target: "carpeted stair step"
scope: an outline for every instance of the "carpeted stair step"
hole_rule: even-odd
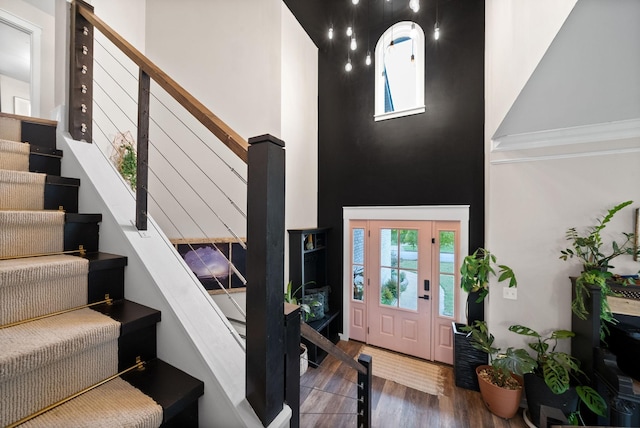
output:
[[[146,395],[119,377],[110,381],[55,408],[39,416],[20,425],[21,428],[57,428],[120,427],[153,428],[160,426],[163,416],[163,408]]]
[[[37,173],[0,169],[0,209],[7,210],[56,210],[61,207],[67,212],[74,213],[78,212],[78,190],[80,183],[79,179],[68,178]]]
[[[119,322],[90,309],[82,309],[67,313],[7,328],[0,329],[0,373],[0,426],[5,426],[94,384],[117,373],[117,344],[120,328]]]
[[[0,257],[20,256],[60,252],[64,250],[65,213],[58,211],[0,211]]]
[[[0,139],[0,169],[16,171],[29,171],[29,163],[30,145],[9,140]]]
[[[13,141],[27,142],[31,144],[52,149],[56,149],[56,132],[57,122],[51,120],[15,115],[4,113],[0,113],[0,139],[12,140]]]
[[[178,428],[198,426],[198,410],[197,406],[198,398],[204,394],[204,383],[190,375],[158,359],[148,361],[144,371],[132,371],[123,375],[122,378],[149,396],[163,408],[163,427],[168,428],[174,427]]]
[[[61,176],[61,159],[63,154],[61,150],[42,147],[25,143],[0,139],[0,169],[17,171],[42,173],[57,176]]]
[[[87,253],[98,252],[99,238],[99,224],[102,218],[101,214],[89,214],[67,213],[59,211],[0,211],[0,257],[26,256],[77,250],[81,244]]]
[[[0,260],[0,326],[76,307],[87,304],[87,290],[89,261],[85,259],[68,255],[48,256],[6,260]]]

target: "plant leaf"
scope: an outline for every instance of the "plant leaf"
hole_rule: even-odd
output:
[[[577,386],[576,391],[581,400],[585,403],[590,410],[598,415],[602,416],[606,416],[607,405],[603,398],[592,388],[588,386]]]
[[[518,334],[529,336],[537,337],[541,337],[537,332],[525,326],[519,325],[513,325],[508,328],[509,331],[514,332]]]

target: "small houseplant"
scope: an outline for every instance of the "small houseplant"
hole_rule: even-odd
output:
[[[593,388],[583,385],[572,387],[572,383],[576,384],[584,374],[580,369],[580,364],[578,360],[565,352],[555,351],[559,340],[568,339],[574,336],[573,332],[566,330],[554,330],[545,337],[528,327],[521,325],[513,325],[509,327],[509,331],[534,339],[528,345],[536,354],[536,366],[534,372],[524,375],[525,387],[525,394],[527,399],[529,414],[534,425],[539,426],[540,418],[540,405],[546,405],[557,408],[563,411],[571,423],[575,425],[582,421],[578,398],[593,412],[604,417],[607,407],[605,401]]]
[[[602,292],[601,310],[600,316],[603,321],[601,335],[603,340],[606,332],[606,322],[615,322],[606,297],[613,294],[608,284],[613,276],[609,269],[613,267],[610,262],[620,255],[636,255],[640,252],[635,246],[635,233],[622,232],[622,242],[612,241],[610,245],[605,245],[602,235],[603,230],[617,213],[634,202],[627,201],[619,204],[608,210],[602,218],[598,218],[595,225],[586,228],[584,232],[580,232],[574,227],[567,229],[566,238],[571,244],[570,248],[562,249],[560,258],[565,261],[575,257],[582,262],[583,270],[575,282],[575,297],[572,303],[572,312],[583,321],[588,313],[585,304],[585,299],[590,295],[589,286],[594,286],[600,288]]]
[[[469,255],[464,258],[460,269],[461,277],[461,288],[468,293],[478,293],[476,303],[482,302],[489,292],[489,283],[491,275],[496,276],[496,269],[498,269],[498,282],[509,280],[509,287],[517,287],[517,280],[511,268],[505,265],[498,265],[496,256],[486,249],[478,248],[473,254]]]
[[[137,178],[137,157],[135,145],[135,142],[129,131],[125,133],[118,133],[115,138],[113,143],[114,151],[111,158],[121,175],[130,185],[133,190],[136,190]]]
[[[532,372],[536,366],[536,361],[523,349],[515,349],[510,347],[503,351],[493,345],[495,337],[489,332],[485,321],[475,321],[473,325],[462,328],[469,333],[473,346],[477,349],[487,353],[489,357],[489,365],[482,365],[476,368],[481,395],[488,409],[497,416],[508,419],[514,416],[518,410],[521,399],[523,385],[522,374]]]

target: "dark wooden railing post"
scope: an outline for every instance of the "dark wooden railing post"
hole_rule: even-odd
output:
[[[299,428],[300,406],[300,369],[301,365],[300,322],[300,310],[298,306],[286,304],[285,307],[285,346],[286,350],[285,367],[285,401],[292,410],[292,414],[289,426],[291,428]]]
[[[361,354],[357,361],[367,369],[365,373],[358,372],[358,385],[357,389],[358,393],[357,406],[357,428],[371,428],[371,412],[372,406],[371,401],[372,379],[372,357],[365,354]]]
[[[92,143],[93,70],[93,35],[94,27],[79,12],[80,5],[85,8],[94,11],[92,6],[80,0],[76,0],[71,4],[70,27],[70,58],[69,79],[68,130],[73,139]]]
[[[248,155],[247,226],[247,285],[246,304],[247,320],[246,343],[246,397],[265,427],[283,410],[284,396],[284,272],[284,241],[285,237],[284,218],[285,201],[284,197],[285,157],[283,142],[270,135],[250,138]]]
[[[150,76],[140,68],[139,77],[138,110],[137,155],[136,186],[136,226],[138,230],[147,230],[147,206],[148,172],[149,110],[150,100]]]

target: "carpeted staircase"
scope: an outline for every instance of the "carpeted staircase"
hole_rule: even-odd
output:
[[[78,214],[78,180],[60,177],[61,152],[55,148],[55,122],[1,114],[0,119],[0,426],[43,427],[177,427],[198,426],[198,397],[203,394],[204,386],[202,382],[156,358],[156,325],[161,319],[158,311],[124,299],[124,271],[127,261],[126,257],[98,252],[100,214]]]

